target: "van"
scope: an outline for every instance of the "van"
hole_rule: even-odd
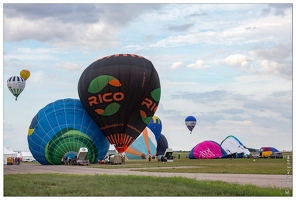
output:
[[[273,152],[270,156],[270,158],[281,158],[282,159],[283,158],[283,154],[279,152]]]

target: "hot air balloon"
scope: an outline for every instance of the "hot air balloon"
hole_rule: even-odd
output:
[[[188,157],[190,159],[208,159],[223,158],[228,156],[224,149],[220,146],[217,142],[209,140],[207,140],[198,144],[189,152]]]
[[[250,155],[250,152],[242,143],[237,137],[230,135],[229,134],[220,144],[220,146],[225,150],[228,155],[235,155],[235,157],[240,158],[247,155]]]
[[[15,99],[16,101],[18,97],[24,89],[26,85],[26,83],[24,79],[22,77],[18,76],[14,76],[10,77],[7,81],[7,86],[8,88],[15,97]]]
[[[125,151],[125,153],[128,159],[136,159],[147,158],[150,156],[155,156],[156,154],[157,142],[154,133],[147,127],[146,127],[141,134]]]
[[[130,54],[117,54],[102,58],[94,62],[83,71],[78,83],[78,92],[81,102],[90,115],[100,128],[109,141],[119,153],[123,153],[135,140],[141,133],[150,121],[157,109],[161,93],[159,76],[151,61],[141,56]]]
[[[158,118],[160,117],[154,116],[153,116],[151,120],[148,124],[147,127],[154,133],[156,140],[157,142],[159,138],[162,130],[162,124],[160,119]]]
[[[196,118],[192,116],[188,116],[185,120],[185,124],[190,131],[190,135],[192,132],[192,131],[194,128],[196,124]]]
[[[81,100],[68,98],[66,99],[61,99],[50,103],[41,109],[39,111],[32,120],[29,127],[27,139],[29,148],[33,156],[40,164],[47,165],[60,165],[63,158],[69,158],[73,159],[77,154],[81,147],[85,147],[89,150],[86,158],[91,163],[95,163],[99,160],[102,160],[105,156],[110,146],[109,142],[99,128],[86,111],[80,101]]]
[[[157,142],[157,155],[164,155],[165,152],[168,147],[168,142],[166,138],[163,134],[160,134],[160,137]]]
[[[25,80],[27,80],[30,76],[30,71],[26,69],[24,69],[20,71],[20,76]]]

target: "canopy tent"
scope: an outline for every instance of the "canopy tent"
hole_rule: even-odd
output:
[[[17,152],[16,152],[9,150],[5,147],[4,148],[3,153],[3,157],[4,161],[3,159],[4,163],[2,164],[7,164],[7,158],[10,157],[17,157]]]

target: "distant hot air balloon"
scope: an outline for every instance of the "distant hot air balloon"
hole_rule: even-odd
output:
[[[159,76],[152,63],[144,57],[132,54],[116,54],[99,59],[94,62],[85,69],[80,78],[78,84],[78,92],[80,100],[85,108],[100,128],[110,143],[114,145],[116,149],[119,153],[123,153],[141,133],[150,121],[157,109],[160,99],[161,92]]]
[[[30,151],[35,159],[41,164],[46,165],[50,164],[55,165],[60,165],[62,158],[69,158],[73,159],[77,154],[81,147],[85,147],[89,150],[86,159],[88,159],[90,163],[95,163],[99,160],[103,159],[108,151],[110,144],[106,138],[84,108],[79,99],[74,99],[68,98],[66,99],[61,99],[50,103],[41,109],[39,111],[32,120],[29,127],[27,139]]]
[[[11,93],[16,97],[15,99],[16,101],[18,97],[24,89],[26,85],[26,83],[24,79],[22,77],[18,76],[14,76],[10,77],[7,81],[7,86]]]
[[[192,131],[194,128],[196,124],[196,118],[192,116],[188,116],[185,120],[185,124],[190,131],[190,135],[192,132]]]
[[[24,69],[20,71],[20,76],[25,80],[27,80],[30,76],[30,71],[26,69]]]
[[[154,116],[153,116],[151,120],[148,124],[147,127],[154,133],[156,140],[157,142],[159,138],[162,130],[162,123],[160,119],[158,118],[160,117]]]

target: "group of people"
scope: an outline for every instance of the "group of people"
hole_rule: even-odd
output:
[[[69,165],[75,165],[77,161],[78,158],[77,157],[76,155],[74,159],[71,159],[69,156],[68,158],[64,157],[62,159],[62,161],[61,159],[62,164]]]
[[[15,164],[19,165],[21,160],[20,157],[11,157],[9,158],[8,159],[8,164]]]

